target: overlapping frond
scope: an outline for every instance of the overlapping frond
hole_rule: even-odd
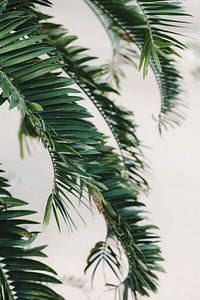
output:
[[[157,1],[159,0],[150,1],[136,0],[137,3],[140,8],[143,15],[145,19],[146,25],[145,40],[143,44],[140,62],[140,68],[144,65],[144,74],[146,74],[148,66],[152,57],[158,69],[162,72],[162,67],[160,61],[160,57],[169,58],[170,60],[170,55],[175,55],[180,56],[176,49],[185,49],[185,46],[175,36],[179,34],[175,30],[176,27],[180,27],[184,23],[177,17],[188,15],[183,11],[182,4],[178,1]],[[176,19],[173,18],[176,17]]]
[[[88,62],[95,59],[84,52],[88,49],[86,49],[73,44],[72,42],[78,38],[74,36],[67,35],[62,27],[58,25],[50,23],[43,23],[43,33],[45,33],[51,44],[55,46],[59,55],[61,55],[65,63],[64,69],[76,82],[98,109],[101,114],[104,118],[114,136],[119,147],[125,168],[127,174],[134,184],[140,189],[146,190],[148,188],[148,184],[141,173],[144,173],[145,164],[141,148],[141,144],[136,134],[136,125],[134,121],[133,113],[118,105],[113,101],[111,99],[110,92],[117,93],[105,80],[103,80],[101,75],[103,72],[101,67],[93,66],[95,65],[90,66]]]
[[[120,27],[116,25],[111,18],[107,17],[96,5],[89,1],[85,1],[89,6],[95,14],[101,23],[108,35],[111,43],[112,49],[112,55],[111,59],[107,59],[107,62],[102,65],[102,71],[105,76],[107,81],[117,88],[117,90],[120,90],[121,80],[126,76],[123,70],[123,66],[128,64],[133,66],[137,68],[138,53],[136,47],[133,48],[133,44],[129,38]]]
[[[170,55],[179,55],[176,50],[177,48],[181,49],[185,49],[185,45],[176,38],[177,32],[173,29],[181,26],[186,23],[178,17],[189,16],[184,11],[180,2],[181,1],[162,1],[158,0],[148,1],[138,0],[134,3],[131,1],[126,1],[114,0],[110,1],[100,0],[86,0],[86,2],[97,6],[97,8],[104,12],[106,16],[112,19],[114,23],[125,31],[131,39],[138,43],[142,50],[140,63],[140,67],[144,66],[144,72],[146,76],[148,66],[149,66],[151,59],[153,59],[158,69],[161,71],[161,65],[159,61],[160,56],[170,58]]]
[[[103,193],[106,204],[102,206],[101,210],[103,211],[108,227],[108,238],[118,241],[122,247],[125,254],[128,260],[128,274],[120,284],[115,287],[121,289],[125,298],[127,290],[131,290],[135,297],[139,295],[149,295],[150,290],[154,292],[157,290],[157,282],[158,278],[156,273],[163,270],[159,263],[162,259],[160,248],[157,244],[159,238],[154,232],[156,227],[148,223],[145,213],[145,205],[137,200],[137,191],[131,185],[126,178],[121,175],[122,167],[118,157],[111,148],[104,145],[101,147],[102,157],[100,158],[101,168],[94,166],[89,168],[87,172],[100,176],[99,180],[108,188]],[[94,273],[102,258],[103,260],[106,253],[98,255],[103,250],[102,243],[100,249],[96,246],[92,251],[88,263],[88,268],[93,263],[95,266]],[[116,274],[121,273],[120,257],[118,266],[115,260],[115,250],[110,254],[112,258],[110,262]],[[117,265],[118,271],[115,270]],[[116,250],[118,246],[116,242]]]
[[[10,108],[17,106],[32,126],[37,132],[40,138],[49,152],[52,161],[54,173],[53,188],[52,193],[49,198],[46,211],[45,220],[47,223],[52,209],[59,225],[58,211],[69,225],[74,223],[68,213],[68,205],[74,206],[68,194],[78,197],[82,195],[84,187],[96,189],[97,187],[94,179],[89,177],[82,167],[82,162],[85,156],[92,158],[93,151],[96,153],[94,146],[101,139],[101,135],[91,123],[87,119],[91,117],[85,108],[77,103],[83,98],[79,96],[78,91],[70,86],[74,83],[70,79],[59,75],[60,69],[62,65],[59,58],[53,54],[54,48],[47,43],[42,41],[43,36],[38,33],[38,27],[34,26],[30,16],[23,11],[18,11],[13,9],[13,5],[10,4],[0,17],[0,85],[2,89],[2,97],[10,102]],[[14,12],[10,12],[11,8]],[[49,56],[50,51],[52,56]]]
[[[185,23],[181,17],[188,15],[183,11],[181,1],[134,1],[136,2],[129,1],[113,0],[109,1],[103,0],[85,0],[93,9],[97,8],[97,13],[100,11],[115,25],[122,29],[128,38],[141,49],[140,68],[142,67],[146,76],[149,64],[151,65],[160,89],[161,95],[161,111],[159,116],[160,128],[162,124],[169,125],[173,125],[173,123],[180,123],[182,116],[179,110],[181,105],[180,96],[182,91],[180,87],[181,85],[181,76],[174,61],[174,56],[179,55],[177,50],[184,49],[185,47],[177,38],[178,33],[173,28],[180,27]],[[105,22],[105,26],[109,33],[112,29],[112,26],[107,27],[107,22]],[[104,22],[104,18],[101,18],[102,22]]]
[[[56,278],[56,272],[47,265],[38,260],[39,257],[47,257],[43,251],[46,246],[32,247],[32,243],[36,237],[37,233],[28,230],[26,226],[32,226],[36,222],[23,218],[26,216],[30,217],[35,212],[21,208],[28,203],[21,200],[14,198],[7,189],[8,185],[8,181],[4,177],[0,176],[0,298],[3,300],[9,300],[44,299],[64,300],[64,298],[55,292],[49,285],[62,283]]]

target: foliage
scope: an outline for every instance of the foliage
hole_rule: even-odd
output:
[[[60,300],[65,299],[52,290],[48,285],[51,284],[58,284],[62,283],[56,278],[56,272],[47,265],[35,259],[34,257],[46,257],[43,251],[46,246],[30,247],[37,236],[37,232],[31,232],[25,227],[34,225],[36,222],[23,218],[26,216],[30,216],[35,212],[21,208],[22,206],[27,205],[27,203],[19,199],[12,197],[7,188],[9,187],[8,182],[4,177],[0,176],[0,298],[3,300],[11,300],[18,299],[22,300],[29,299],[56,299]]]
[[[127,255],[128,263],[128,275],[122,281],[119,287],[125,291],[130,289],[136,298],[139,294],[144,295],[149,295],[149,290],[156,291],[156,287],[157,277],[154,271],[164,271],[157,262],[162,261],[161,253],[157,243],[159,240],[158,236],[151,231],[156,229],[156,227],[145,222],[146,217],[144,213],[145,211],[145,205],[137,200],[138,193],[121,173],[123,168],[119,163],[119,158],[110,147],[102,146],[101,151],[103,154],[100,159],[102,168],[98,168],[94,165],[89,171],[99,176],[101,181],[107,188],[103,193],[104,198],[107,202],[101,207],[106,219],[108,228],[106,241],[95,246],[90,255],[87,268],[93,263],[99,263],[100,259],[99,252],[104,253],[101,257],[103,259],[108,258],[106,262],[118,277],[122,270],[121,267],[123,260],[123,256],[116,259],[117,249],[123,247],[119,252],[123,252]],[[109,247],[114,244],[109,241],[115,241],[115,250],[110,251]]]
[[[107,239],[96,244],[88,258],[86,270],[93,267],[93,277],[100,263],[106,264],[119,279],[119,285],[114,287],[123,294],[123,300],[128,299],[129,289],[136,299],[140,295],[149,295],[157,290],[158,272],[163,270],[159,263],[162,259],[161,251],[158,245],[159,237],[153,232],[158,228],[148,223],[145,213],[145,205],[139,201],[140,192],[149,189],[144,174],[146,164],[142,153],[140,140],[137,135],[133,113],[117,105],[112,98],[119,93],[120,69],[116,70],[113,63],[115,86],[105,80],[105,66],[94,66],[89,63],[96,58],[88,55],[85,48],[73,44],[78,38],[71,35],[60,25],[49,22],[50,17],[38,10],[38,5],[51,6],[51,2],[47,0],[22,1],[18,0],[0,0],[0,86],[2,90],[0,105],[8,100],[10,109],[17,107],[21,114],[22,119],[19,134],[22,156],[23,154],[23,137],[31,136],[41,140],[51,159],[54,175],[51,194],[48,199],[43,221],[48,225],[52,212],[61,231],[60,217],[62,217],[71,231],[76,226],[69,211],[69,205],[81,216],[73,199],[79,199],[89,210],[93,204],[104,217],[107,225]],[[131,62],[138,58],[133,55],[137,46],[140,53],[139,69],[143,68],[144,77],[150,64],[154,72],[161,92],[160,126],[179,122],[181,115],[177,110],[180,100],[181,88],[180,83],[181,75],[176,68],[175,57],[179,55],[177,48],[182,50],[186,47],[175,37],[179,34],[174,30],[183,24],[182,17],[187,15],[183,10],[179,1],[166,1],[84,0],[101,21],[111,40],[113,48],[113,60],[118,55]],[[14,286],[20,299],[30,299],[31,288],[42,291],[41,297],[34,294],[32,299],[63,299],[51,290],[37,282],[59,282],[48,275],[39,275],[35,280],[34,265],[30,263],[29,268],[21,271],[20,276],[27,281],[21,284],[16,274],[19,270],[10,270],[8,266],[1,268],[2,299],[13,299],[10,283]],[[12,197],[4,188],[7,183],[2,177],[0,181],[3,185],[4,205],[1,212],[10,222],[1,232],[14,249],[15,255],[17,246],[22,247],[32,241],[33,234],[28,232],[29,238],[25,241],[21,235],[22,228],[15,227],[19,224],[23,225],[30,221],[14,221],[14,226],[10,219],[32,213],[28,211],[6,211],[6,207],[24,204]],[[107,123],[118,145],[120,154],[107,144],[106,138],[91,121],[91,115],[84,106],[79,104],[85,94],[93,102]],[[19,253],[30,255],[42,255],[41,249],[31,250],[18,249]],[[125,256],[128,263],[128,271],[124,272],[122,267]],[[52,272],[48,267],[37,263],[45,271]],[[10,235],[9,226],[18,232]],[[0,257],[5,258],[1,249]],[[121,53],[121,45],[126,51]],[[4,274],[4,268],[10,272]],[[19,284],[21,290],[16,290]]]
[[[180,1],[161,1],[157,0],[151,1],[127,1],[113,0],[109,1],[103,0],[84,0],[100,17],[115,47],[116,36],[120,34],[120,39],[131,42],[141,50],[139,68],[143,68],[143,73],[146,77],[150,65],[155,75],[160,90],[161,98],[161,108],[159,118],[159,129],[179,123],[182,119],[182,115],[179,110],[182,105],[180,98],[182,93],[181,82],[182,77],[176,67],[175,57],[181,55],[176,50],[183,50],[186,46],[175,37],[181,35],[175,30],[188,22],[181,17],[188,16],[183,10],[182,5]]]

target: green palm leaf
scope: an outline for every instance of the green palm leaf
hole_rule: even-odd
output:
[[[180,97],[182,94],[181,81],[182,77],[177,69],[174,59],[178,54],[177,49],[182,51],[186,47],[176,37],[178,35],[174,28],[183,26],[186,22],[181,18],[189,15],[184,12],[180,1],[138,1],[134,2],[130,1],[113,0],[108,2],[104,0],[84,0],[96,13],[100,18],[105,27],[108,32],[109,36],[114,36],[112,33],[114,27],[114,34],[118,33],[115,27],[119,27],[120,38],[122,38],[121,31],[123,31],[125,39],[128,37],[130,41],[141,49],[140,68],[143,67],[144,75],[146,75],[150,64],[157,80],[161,95],[161,108],[159,118],[159,129],[168,125],[173,126],[173,122],[178,125],[183,118],[180,109],[183,105]]]
[[[104,145],[101,147],[102,157],[100,158],[101,164],[101,169],[95,166],[89,168],[88,172],[99,176],[99,180],[108,188],[103,193],[105,201],[100,209],[103,213],[107,222],[108,229],[107,234],[107,240],[106,245],[112,248],[112,253],[108,254],[112,257],[109,261],[116,275],[121,274],[122,270],[121,268],[123,255],[119,255],[118,250],[121,246],[128,260],[128,276],[123,279],[115,289],[122,289],[124,297],[129,289],[133,292],[135,296],[144,295],[148,296],[150,291],[156,292],[158,278],[156,273],[164,270],[158,263],[163,260],[160,249],[158,245],[159,237],[153,231],[157,228],[148,223],[145,213],[145,205],[137,200],[138,193],[131,185],[127,178],[122,176],[122,168],[118,157],[111,148]],[[93,264],[94,266],[94,274],[101,261],[108,257],[107,252],[104,252],[104,243],[95,245],[88,259],[87,269]],[[113,240],[116,244],[114,250],[113,248]],[[118,259],[116,264],[116,253],[118,253]],[[111,238],[112,243],[108,243]]]
[[[178,1],[149,1],[137,0],[135,5],[129,1],[111,0],[113,1],[97,0],[86,0],[86,2],[96,6],[107,16],[112,19],[114,23],[123,29],[132,40],[136,37],[136,42],[138,42],[140,47],[142,46],[142,50],[140,63],[140,67],[144,66],[144,74],[146,75],[148,66],[152,57],[157,67],[161,72],[161,66],[159,60],[159,55],[162,57],[170,57],[170,55],[178,54],[175,49],[178,48],[183,49],[186,47],[175,37],[177,34],[176,30],[172,31],[171,27],[181,27],[185,22],[180,19],[175,21],[173,17],[189,16],[183,11],[182,4]]]
[[[73,195],[79,199],[86,188],[93,190],[100,188],[94,179],[89,177],[83,168],[82,163],[87,156],[92,160],[93,152],[96,153],[94,146],[102,136],[88,120],[91,116],[84,107],[77,103],[83,99],[77,90],[72,87],[73,82],[68,78],[61,76],[55,71],[59,71],[62,65],[59,58],[53,54],[54,48],[43,42],[42,37],[38,32],[37,26],[33,26],[34,22],[25,12],[19,11],[10,12],[14,5],[9,4],[7,8],[0,17],[0,85],[2,89],[2,97],[10,102],[10,108],[17,106],[28,121],[30,126],[35,130],[49,152],[52,162],[54,173],[54,177],[52,193],[49,198],[45,215],[45,221],[47,224],[52,210],[55,216],[59,227],[58,211],[62,216],[71,229],[75,225],[68,212],[68,205],[76,209],[69,197]],[[87,204],[82,196],[82,202]],[[53,56],[49,56],[50,51]]]
[[[76,37],[65,34],[65,30],[60,26],[52,23],[43,23],[43,28],[42,32],[46,35],[51,44],[55,46],[59,55],[61,55],[65,63],[64,69],[76,82],[98,109],[102,116],[103,116],[115,138],[121,152],[122,159],[124,163],[127,174],[134,184],[140,189],[145,190],[148,188],[148,184],[142,175],[144,171],[145,165],[141,148],[141,144],[136,134],[136,125],[133,118],[134,117],[132,113],[124,108],[118,106],[110,99],[109,94],[111,92],[118,93],[104,80],[102,80],[101,75],[103,71],[101,67],[87,65],[89,61],[94,60],[94,57],[90,57],[86,52],[85,54],[86,49],[72,44]]]
[[[56,272],[47,265],[34,258],[39,257],[47,257],[42,250],[47,246],[31,247],[31,246],[36,237],[36,233],[26,229],[26,227],[35,224],[33,221],[24,219],[24,216],[31,216],[34,212],[20,208],[28,203],[12,197],[8,190],[8,182],[4,177],[0,176],[0,298],[3,300],[11,300],[18,299],[22,300],[29,299],[53,299],[64,300],[64,298],[56,293],[53,289],[48,286],[50,284],[58,284],[62,283],[56,278]]]

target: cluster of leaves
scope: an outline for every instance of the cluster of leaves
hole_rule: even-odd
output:
[[[58,284],[62,283],[56,278],[56,272],[47,265],[35,259],[37,257],[46,257],[43,251],[46,246],[32,247],[31,246],[37,235],[37,232],[31,232],[25,227],[35,225],[37,223],[23,217],[26,216],[30,216],[35,212],[21,208],[28,203],[13,197],[8,190],[9,185],[7,179],[1,176],[0,177],[0,298],[3,300],[7,300],[44,299],[64,300],[64,298],[56,293],[53,289],[48,286],[50,284]],[[0,174],[4,171],[0,170]]]
[[[0,86],[2,90],[0,102],[8,101],[10,109],[18,107],[22,115],[22,123],[19,135],[22,142],[24,134],[39,138],[47,149],[51,158],[54,175],[52,192],[47,202],[44,220],[48,224],[52,210],[60,230],[60,217],[61,215],[71,230],[75,225],[69,212],[70,205],[79,213],[72,199],[77,198],[88,207],[91,195],[98,210],[104,215],[107,225],[107,238],[95,246],[88,259],[87,269],[95,264],[94,273],[102,260],[110,267],[117,276],[121,271],[121,257],[114,248],[122,248],[128,261],[128,275],[121,280],[117,288],[122,289],[124,299],[128,299],[128,293],[130,289],[136,298],[140,295],[149,295],[150,291],[157,291],[157,271],[163,271],[159,264],[162,259],[157,236],[152,231],[157,227],[147,224],[143,210],[145,205],[138,200],[139,190],[149,188],[142,174],[145,165],[140,147],[141,143],[136,135],[136,128],[132,113],[117,105],[111,98],[111,94],[119,93],[112,86],[103,80],[101,67],[90,66],[89,62],[94,59],[83,52],[87,49],[72,44],[76,37],[68,35],[61,26],[45,21],[49,17],[35,9],[37,5],[52,6],[49,0],[6,0],[0,2]],[[134,5],[131,1],[109,0],[88,0],[86,1],[100,18],[112,40],[121,39],[138,45],[141,50],[141,65],[146,75],[148,64],[152,66],[160,86],[162,102],[161,114],[170,112],[174,109],[180,93],[179,80],[180,76],[170,55],[176,54],[175,48],[183,48],[182,44],[173,37],[165,28],[177,22],[166,19],[167,16],[182,16],[181,6],[173,1],[136,1]],[[74,85],[74,81],[96,106],[110,128],[118,144],[121,155],[116,154],[113,148],[106,145],[106,139],[89,120],[93,116],[78,102],[84,99]],[[110,240],[114,241],[115,246],[109,243]],[[68,76],[63,75],[64,70]]]

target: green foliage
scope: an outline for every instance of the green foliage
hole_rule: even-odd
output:
[[[179,124],[183,117],[179,109],[182,105],[180,98],[182,94],[181,81],[182,77],[177,69],[175,61],[175,56],[180,56],[177,50],[185,50],[185,45],[178,40],[176,36],[180,36],[176,29],[187,23],[182,17],[189,16],[183,9],[180,1],[129,1],[113,0],[109,1],[103,0],[84,0],[99,16],[111,39],[112,42],[117,33],[120,34],[120,39],[129,40],[141,50],[139,69],[143,67],[144,76],[146,76],[150,64],[155,76],[160,90],[161,98],[161,107],[160,114],[158,119],[159,123],[159,130],[163,127],[173,126],[173,124]],[[115,30],[117,26],[119,29]]]
[[[158,70],[162,72],[162,67],[160,61],[160,57],[162,57],[170,59],[170,55],[179,55],[175,49],[177,48],[184,49],[185,47],[181,42],[174,37],[177,33],[170,28],[180,27],[184,22],[181,22],[181,20],[177,20],[177,17],[184,16],[188,15],[182,10],[182,4],[178,1],[146,1],[136,0],[142,12],[146,22],[146,35],[142,50],[139,69],[144,65],[144,75],[146,75],[148,66],[152,57],[158,69]],[[176,20],[173,18],[176,17]]]
[[[95,66],[91,66],[87,63],[95,58],[87,55],[86,49],[73,44],[73,43],[77,38],[74,36],[66,35],[65,31],[61,26],[51,23],[43,23],[43,28],[42,32],[47,36],[51,44],[55,46],[59,55],[61,55],[65,63],[64,69],[75,81],[83,91],[95,105],[107,123],[119,147],[126,173],[136,187],[142,190],[148,190],[148,183],[141,174],[144,172],[145,164],[141,148],[141,144],[136,134],[136,125],[134,121],[134,117],[132,112],[126,110],[124,107],[118,106],[111,99],[110,93],[118,94],[118,92],[102,78],[101,74],[103,73],[102,67]]]
[[[123,165],[121,166],[118,157],[111,148],[104,145],[101,147],[102,157],[97,162],[101,163],[101,168],[97,168],[95,165],[87,171],[99,176],[99,180],[108,188],[102,193],[106,202],[102,204],[102,211],[106,219],[108,228],[107,237],[115,241],[115,248],[118,248],[117,240],[119,242],[128,260],[128,275],[117,288],[122,288],[124,294],[126,289],[130,289],[136,297],[140,295],[149,295],[149,291],[157,291],[156,283],[158,279],[156,273],[158,271],[163,271],[162,267],[158,264],[162,259],[161,252],[157,243],[159,240],[158,236],[153,232],[157,226],[149,225],[146,217],[144,213],[145,205],[137,200],[138,193],[132,186],[130,182],[127,178],[122,176]],[[88,262],[88,267],[91,266],[91,262],[98,264],[101,258],[96,253],[103,250],[101,246],[99,250],[96,246],[92,251],[90,258]],[[115,250],[110,254],[112,258],[111,264],[115,274],[119,274],[120,274],[121,270],[120,266],[122,263],[117,264],[115,260]],[[100,256],[103,260],[107,256],[106,251],[105,254]],[[113,245],[113,243],[111,244],[107,241],[108,246]],[[118,268],[118,273],[116,270],[116,265]],[[97,264],[94,269],[95,272]]]
[[[142,45],[142,51],[140,61],[140,68],[144,66],[144,74],[146,76],[151,57],[158,68],[161,72],[162,68],[159,60],[160,56],[170,58],[170,55],[179,55],[175,49],[178,48],[183,49],[186,47],[178,40],[173,36],[177,34],[175,30],[173,32],[171,28],[179,27],[186,22],[179,20],[174,20],[174,17],[189,16],[182,10],[182,4],[178,1],[147,1],[137,0],[135,6],[132,2],[122,3],[125,1],[115,0],[108,1],[104,0],[85,0],[89,3],[94,4],[107,15],[133,39],[135,34]],[[146,35],[142,42],[142,35]],[[138,5],[138,10],[136,5]]]
[[[35,212],[22,208],[20,208],[28,204],[20,199],[13,198],[7,188],[9,187],[8,181],[4,177],[0,176],[0,298],[3,300],[7,300],[44,299],[64,300],[64,298],[56,293],[47,285],[58,284],[62,283],[56,278],[56,272],[47,265],[35,259],[35,258],[47,257],[42,250],[47,246],[32,247],[33,242],[37,236],[37,232],[32,232],[27,229],[27,226],[31,226],[37,223],[23,217],[30,216]]]
[[[79,213],[74,200],[76,198],[89,208],[93,204],[104,217],[107,225],[107,239],[96,244],[88,258],[86,270],[93,267],[93,278],[98,267],[102,263],[111,269],[119,280],[119,285],[113,287],[121,292],[124,300],[128,300],[129,290],[137,299],[140,295],[148,296],[157,290],[158,271],[164,271],[158,263],[163,260],[158,243],[160,238],[153,232],[158,228],[148,222],[145,212],[145,205],[138,200],[141,189],[145,190],[149,187],[143,175],[145,165],[140,141],[136,134],[136,126],[132,113],[117,105],[111,98],[118,93],[119,75],[115,74],[117,90],[104,78],[105,68],[89,64],[95,57],[88,56],[85,48],[76,46],[73,42],[78,38],[66,33],[62,26],[48,22],[49,17],[38,10],[38,5],[51,6],[51,2],[47,0],[9,0],[0,2],[0,86],[2,90],[0,105],[8,100],[10,109],[17,107],[21,113],[22,119],[19,135],[22,157],[23,155],[23,139],[28,136],[40,139],[50,155],[54,176],[52,186],[52,192],[48,199],[44,219],[45,224],[49,223],[53,211],[59,230],[61,216],[71,231],[76,226],[69,211],[69,205]],[[182,26],[183,22],[176,18],[186,15],[178,1],[159,1],[85,0],[100,19],[112,42],[114,57],[118,50],[116,45],[121,42],[131,50],[124,55],[127,61],[132,61],[133,45],[137,46],[141,52],[139,68],[146,74],[150,64],[155,74],[161,93],[161,102],[160,125],[178,123],[181,116],[176,106],[180,101],[181,88],[180,83],[181,76],[175,65],[175,58],[178,54],[177,49],[184,49],[184,45],[176,38],[175,27]],[[42,272],[55,273],[49,267],[28,257],[35,256],[43,256],[42,248],[28,248],[35,236],[23,227],[34,222],[20,218],[33,212],[11,208],[25,204],[20,200],[13,198],[6,189],[7,181],[0,176],[0,220],[2,224],[0,231],[0,263],[1,299],[64,299],[42,283],[58,283],[57,278]],[[105,136],[97,130],[90,120],[92,116],[83,105],[78,104],[83,100],[82,91],[94,103],[107,123],[119,147],[120,155],[111,147],[107,146]],[[128,261],[128,272],[123,271],[124,259]],[[74,83],[78,84],[80,91],[75,87]]]
[[[10,12],[9,6],[3,17],[4,30],[0,42],[0,57],[2,98],[9,99],[11,109],[17,105],[24,116],[29,119],[29,122],[36,131],[38,135],[49,152],[52,162],[54,173],[53,189],[48,201],[45,216],[45,223],[49,222],[52,209],[59,227],[58,211],[59,211],[71,229],[74,224],[68,213],[68,204],[75,208],[69,196],[66,192],[79,198],[82,192],[84,187],[89,187],[94,189],[98,189],[98,185],[93,178],[88,177],[81,165],[86,155],[92,157],[92,153],[95,152],[94,146],[102,136],[91,123],[86,120],[91,116],[84,107],[80,106],[78,102],[83,99],[77,90],[71,87],[73,81],[54,72],[62,67],[57,56],[48,57],[47,55],[55,49],[47,43],[42,41],[43,35],[38,33],[38,27],[34,25],[34,20],[30,29],[31,16],[21,17],[26,13],[21,11]],[[9,31],[16,30],[8,36]],[[45,54],[48,58],[42,58]]]

